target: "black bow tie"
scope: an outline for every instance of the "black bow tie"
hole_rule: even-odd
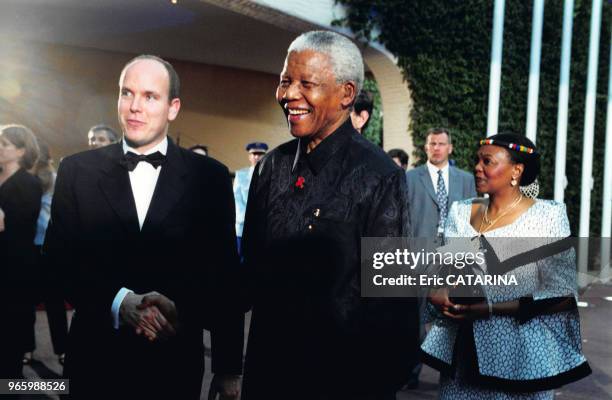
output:
[[[155,169],[160,166],[165,162],[166,156],[158,151],[148,155],[142,155],[136,154],[132,152],[127,152],[121,161],[121,165],[125,167],[129,171],[133,171],[136,167],[138,163],[142,161],[150,163]]]

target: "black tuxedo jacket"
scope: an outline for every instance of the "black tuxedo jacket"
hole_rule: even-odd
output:
[[[120,163],[123,153],[121,143],[67,157],[59,167],[50,223],[45,244],[45,253],[58,269],[54,275],[65,289],[67,299],[75,306],[76,312],[72,323],[64,376],[70,378],[72,397],[90,398],[94,396],[114,398],[118,395],[134,398],[199,398],[204,365],[202,328],[211,329],[214,373],[241,373],[244,315],[237,308],[232,284],[238,264],[234,226],[234,203],[230,177],[227,168],[214,160],[180,148],[169,141],[168,150],[142,229],[139,225],[128,172]],[[150,343],[143,337],[135,335],[129,326],[113,329],[110,305],[121,286],[140,294],[155,290],[175,301],[182,329],[177,336],[163,343]]]

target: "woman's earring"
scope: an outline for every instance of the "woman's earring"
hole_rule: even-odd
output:
[[[516,178],[513,177],[511,181],[511,186],[513,186],[513,187],[517,185],[517,181]]]

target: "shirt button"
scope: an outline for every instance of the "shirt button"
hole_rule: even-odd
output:
[[[312,230],[313,228],[313,226],[312,225],[308,225],[308,230]]]
[[[314,215],[315,217],[319,217],[320,213],[320,209],[318,207],[316,210],[315,208]]]

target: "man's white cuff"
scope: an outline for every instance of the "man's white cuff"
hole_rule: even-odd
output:
[[[113,326],[115,329],[119,329],[120,322],[119,319],[119,312],[121,304],[123,300],[128,293],[133,293],[133,291],[124,287],[122,287],[118,292],[115,297],[112,304],[111,310],[113,321]]]

